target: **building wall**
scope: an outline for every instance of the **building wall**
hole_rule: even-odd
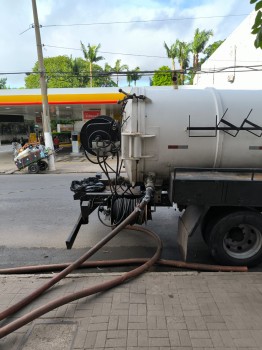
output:
[[[254,23],[256,14],[254,10],[232,33],[207,61],[201,66],[201,72],[206,72],[208,73],[197,74],[194,80],[194,84],[201,86],[213,86],[221,88],[243,88],[262,89],[262,49],[256,49],[254,45],[255,35],[251,35],[251,28]],[[258,64],[261,67],[257,67],[260,71],[249,69],[247,66],[254,66],[255,69]],[[246,72],[240,72],[244,70]],[[217,73],[213,71],[219,71]]]

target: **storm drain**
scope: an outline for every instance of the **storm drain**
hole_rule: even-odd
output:
[[[26,338],[21,345],[22,346],[18,349],[25,350],[70,350],[76,333],[77,328],[77,324],[72,322],[62,322],[58,323],[48,322],[34,324],[32,328],[27,334]]]

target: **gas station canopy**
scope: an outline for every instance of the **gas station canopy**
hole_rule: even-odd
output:
[[[48,89],[48,98],[50,114],[50,119],[65,119],[78,120],[82,119],[85,111],[100,110],[102,114],[106,114],[115,117],[119,116],[120,112],[120,106],[116,103],[120,100],[123,99],[124,95],[118,91],[118,88],[108,88],[88,88],[56,89]],[[40,89],[8,89],[6,90],[0,90],[0,122],[12,122],[15,116],[23,116],[24,121],[31,120],[37,116],[41,116],[42,110],[42,99]]]

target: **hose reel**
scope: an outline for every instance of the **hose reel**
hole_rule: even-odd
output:
[[[80,137],[81,143],[85,151],[86,152],[94,156],[101,157],[105,157],[116,154],[119,151],[120,147],[121,132],[119,123],[110,117],[108,116],[102,115],[97,117],[86,122],[82,128],[80,133]]]

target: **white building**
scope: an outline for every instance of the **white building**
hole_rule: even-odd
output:
[[[251,34],[251,27],[253,26],[255,19],[256,13],[254,10],[228,37],[220,47],[210,57],[201,67],[201,74],[196,74],[194,81],[194,84],[202,87],[207,86],[213,86],[221,88],[243,88],[262,89],[262,49],[256,49],[254,45],[255,35]]]

